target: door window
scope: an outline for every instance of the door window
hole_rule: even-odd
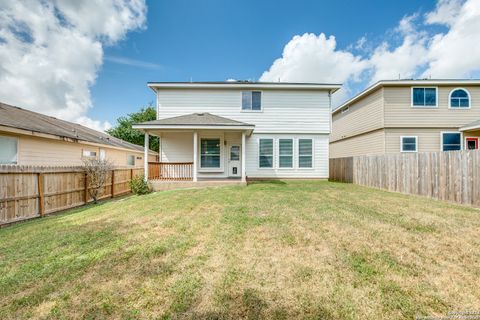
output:
[[[230,151],[230,160],[232,161],[236,161],[240,160],[240,147],[238,146],[231,146]]]
[[[478,138],[467,138],[466,141],[466,146],[468,150],[473,150],[478,149]]]

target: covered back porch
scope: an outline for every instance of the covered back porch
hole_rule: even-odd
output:
[[[480,120],[479,120],[472,122],[464,126],[459,129],[462,133],[464,141],[463,140],[464,145],[464,149],[468,150],[472,150],[479,149],[480,129]]]
[[[176,117],[152,121],[134,125],[135,128],[145,132],[145,146],[149,143],[150,136],[159,136],[159,162],[145,162],[144,173],[145,177],[156,190],[175,188],[183,186],[190,187],[205,185],[244,184],[246,180],[245,160],[246,156],[246,140],[252,133],[255,126],[207,113],[197,113]]]

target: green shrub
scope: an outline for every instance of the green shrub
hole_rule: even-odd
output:
[[[136,175],[138,176],[133,177],[131,181],[129,183],[131,190],[134,194],[141,195],[147,194],[151,191],[148,185],[148,184],[141,175]]]

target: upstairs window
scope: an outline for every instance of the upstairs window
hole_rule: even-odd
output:
[[[449,104],[450,108],[469,108],[470,106],[470,96],[468,92],[464,89],[454,89],[450,94]]]
[[[221,164],[220,157],[220,139],[201,139],[201,143],[200,151],[201,155],[200,164],[201,168],[220,168],[220,162]]]
[[[0,136],[0,164],[16,164],[17,162],[17,138],[12,137]]]
[[[415,136],[402,136],[401,139],[401,152],[417,152],[417,137]]]
[[[445,132],[447,133],[442,133],[442,151],[450,151],[461,150],[461,133],[457,132]]]
[[[273,139],[259,139],[259,168],[273,168]]]
[[[412,106],[415,107],[437,107],[437,88],[422,88],[414,87],[416,88],[412,88]]]
[[[242,93],[242,110],[247,111],[259,111],[262,109],[261,104],[261,92],[259,91],[245,91],[243,92]]]
[[[313,166],[313,140],[311,139],[299,139],[298,142],[298,167],[301,168],[312,168]]]

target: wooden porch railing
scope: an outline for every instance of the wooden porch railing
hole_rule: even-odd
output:
[[[149,180],[181,180],[183,181],[188,180],[193,180],[193,162],[149,162],[148,170]]]

